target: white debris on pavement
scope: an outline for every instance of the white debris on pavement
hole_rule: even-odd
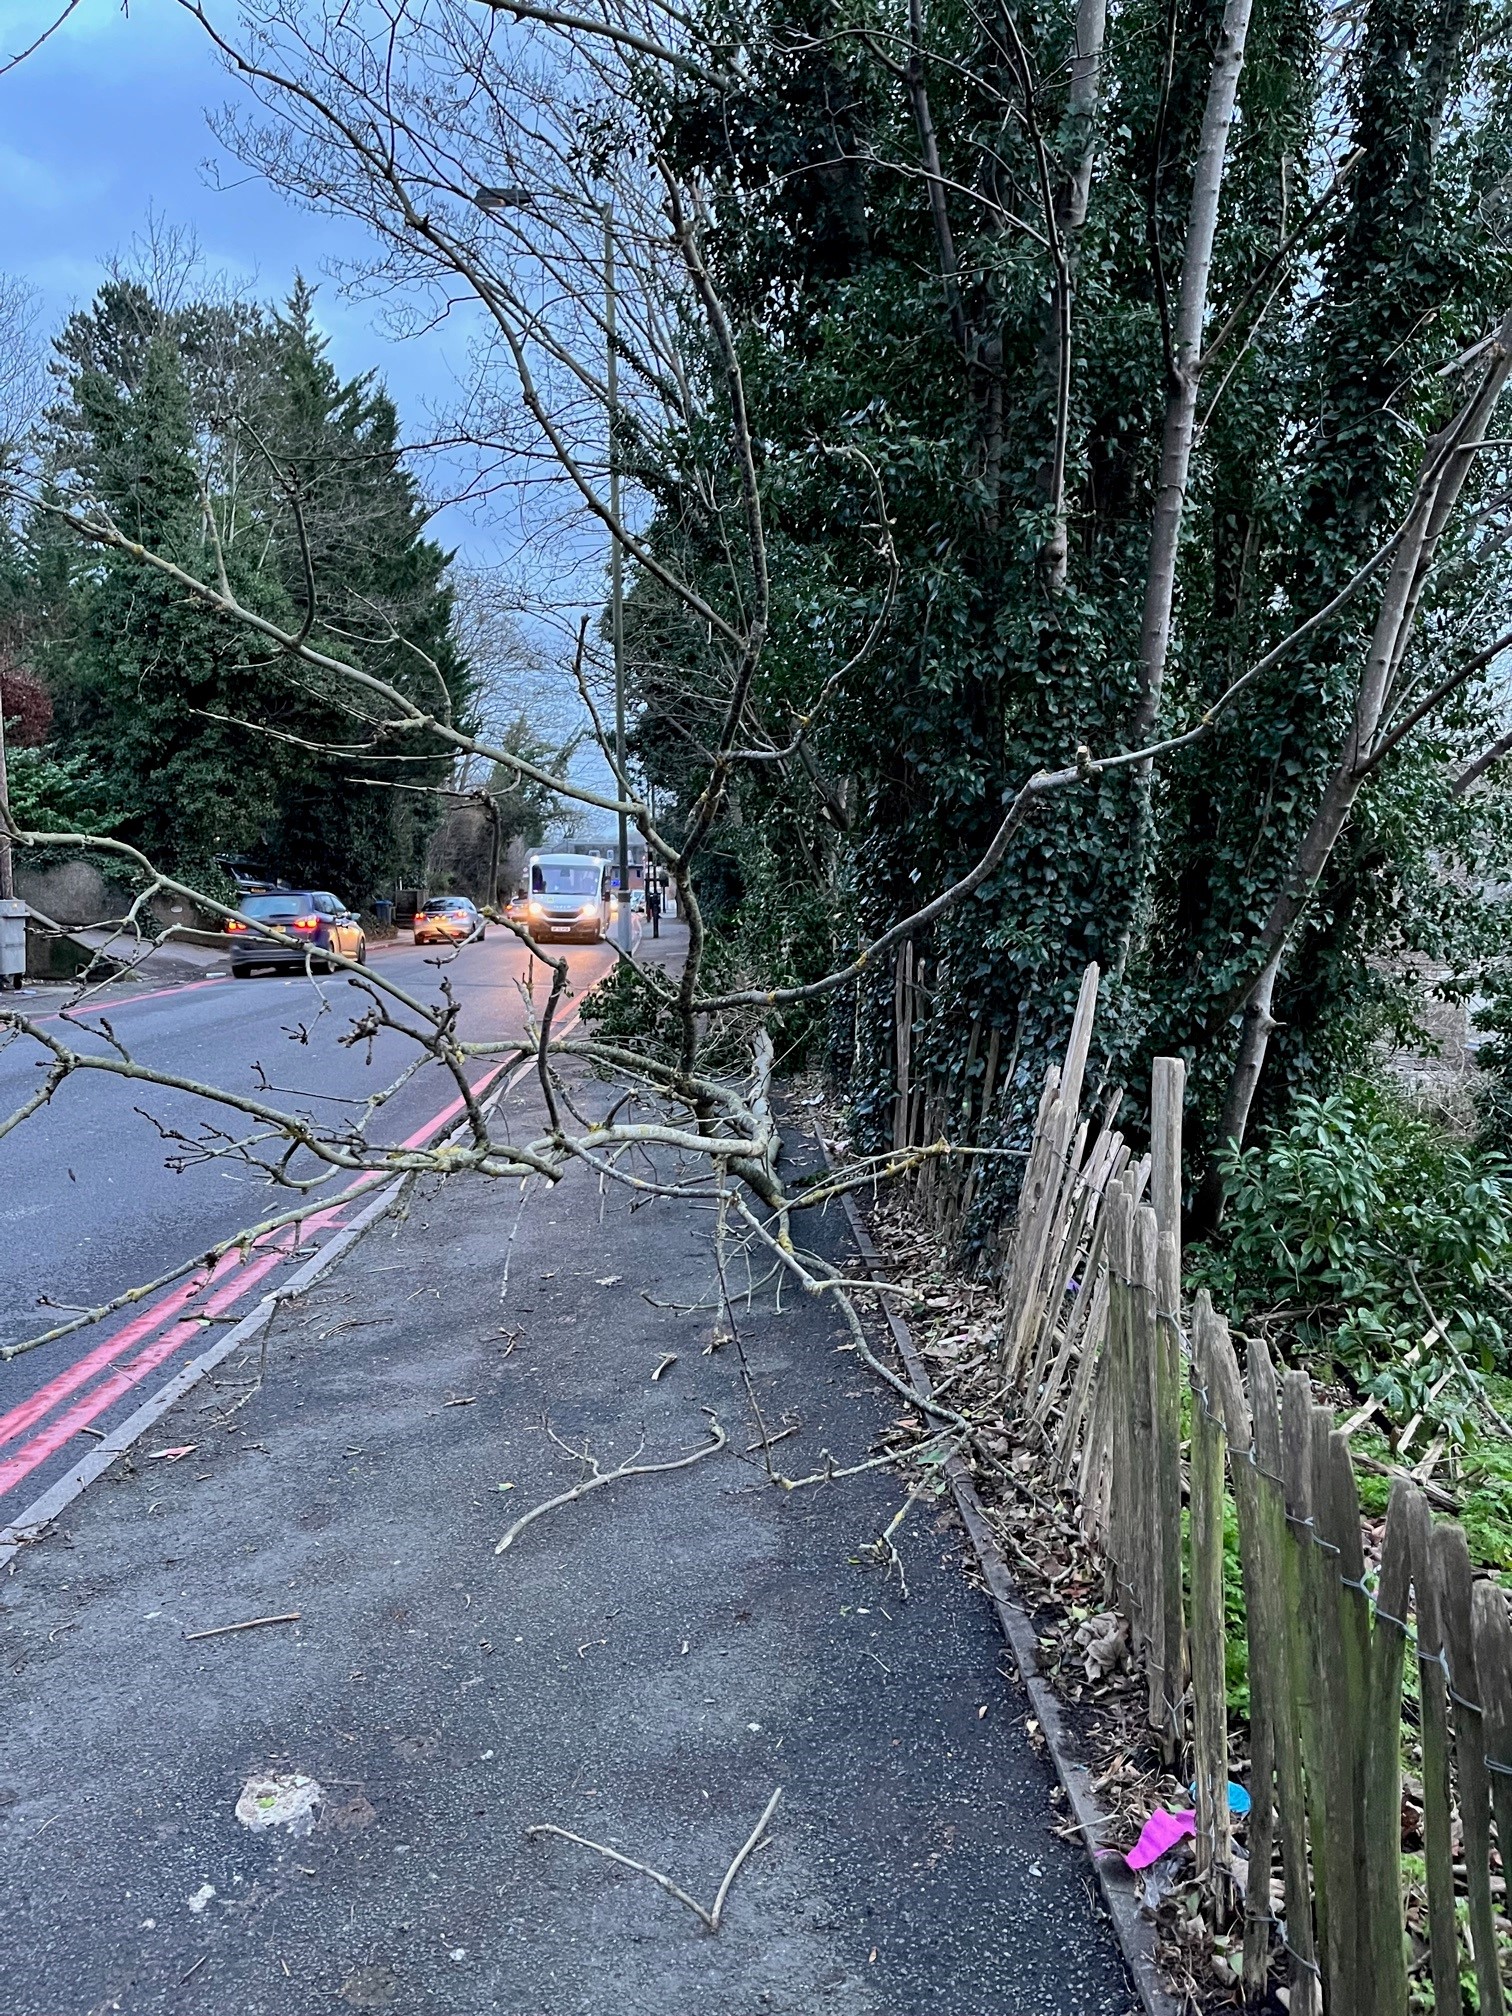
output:
[[[278,1826],[286,1826],[294,1836],[306,1836],[313,1830],[316,1809],[325,1795],[318,1781],[302,1773],[277,1775],[256,1775],[248,1779],[235,1806],[236,1817],[251,1831],[262,1832]]]
[[[196,1915],[202,1913],[217,1894],[215,1886],[206,1881],[187,1901],[187,1910]]]

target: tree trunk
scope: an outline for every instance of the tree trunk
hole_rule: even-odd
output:
[[[1374,745],[1395,689],[1435,552],[1454,509],[1512,365],[1512,313],[1501,324],[1478,390],[1447,430],[1429,443],[1416,495],[1383,596],[1340,758],[1252,949],[1254,973],[1241,998],[1243,1020],[1240,1044],[1225,1100],[1218,1135],[1220,1145],[1242,1146],[1274,1027],[1273,998],[1291,936],[1311,898],[1346,825],[1360,789],[1376,767]],[[1196,1210],[1199,1232],[1212,1230],[1221,1214],[1222,1180],[1215,1157],[1205,1175]]]
[[[1168,651],[1178,552],[1188,480],[1201,371],[1202,343],[1222,180],[1251,13],[1251,0],[1228,0],[1213,63],[1196,161],[1173,339],[1172,374],[1163,433],[1160,478],[1151,537],[1140,644],[1141,692],[1131,737],[1134,746],[1149,739],[1157,720]]]
[[[1076,240],[1086,220],[1095,154],[1102,53],[1108,0],[1079,0],[1068,99],[1068,114],[1076,151],[1055,197],[1055,220],[1064,258],[1064,283],[1052,289],[1045,338],[1047,378],[1054,387],[1055,409],[1052,451],[1039,476],[1052,508],[1050,530],[1039,557],[1046,584],[1054,594],[1064,589],[1068,567],[1068,539],[1065,488],[1071,361],[1071,321],[1076,269]]]
[[[959,347],[969,356],[969,343],[960,290],[958,267],[941,168],[937,139],[925,80],[921,0],[910,0],[910,51],[904,74],[923,159],[940,268],[953,333]]]

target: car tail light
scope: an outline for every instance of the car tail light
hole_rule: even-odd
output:
[[[242,921],[233,918],[224,921],[224,930],[229,933],[246,932],[249,927]]]
[[[318,929],[321,921],[319,915],[311,915],[297,917],[291,920],[286,928],[298,931],[308,931]]]

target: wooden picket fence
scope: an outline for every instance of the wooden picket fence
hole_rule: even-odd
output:
[[[1474,1575],[1462,1527],[1433,1517],[1425,1495],[1406,1474],[1395,1479],[1375,1562],[1360,1515],[1349,1439],[1299,1370],[1279,1376],[1263,1341],[1250,1341],[1242,1371],[1225,1321],[1202,1295],[1187,1313],[1180,1300],[1181,1121],[1185,1069],[1178,1059],[1155,1062],[1150,1153],[1136,1157],[1112,1125],[1080,1114],[1099,978],[1087,970],[1062,1067],[1047,1076],[1003,1271],[1000,1368],[1005,1412],[1040,1448],[1047,1471],[1077,1501],[1145,1676],[1149,1726],[1168,1763],[1195,1776],[1197,1871],[1220,1918],[1243,1889],[1245,1994],[1258,2000],[1278,1967],[1296,2016],[1408,2016],[1412,1977],[1426,1970],[1434,2016],[1465,2016],[1461,1969],[1474,1981],[1480,2016],[1506,2011],[1507,1888],[1492,1870],[1493,1828],[1505,1869],[1512,1864],[1512,1617],[1502,1588]],[[1250,1697],[1247,1768],[1233,1763],[1226,1691],[1225,1526],[1231,1506],[1237,1527]],[[1427,1940],[1415,1958],[1405,1932],[1401,1802],[1404,1753],[1422,1785]],[[1238,1772],[1251,1795],[1243,1858],[1231,1839],[1229,1783]]]

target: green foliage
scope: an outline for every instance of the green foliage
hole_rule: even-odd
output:
[[[1460,1516],[1474,1558],[1512,1582],[1512,1446],[1501,1436],[1487,1432],[1474,1435],[1461,1455],[1458,1483],[1461,1496]],[[1505,1420],[1512,1412],[1512,1382],[1503,1379],[1488,1381],[1498,1410]]]
[[[1512,1277],[1512,1165],[1453,1139],[1390,1089],[1354,1078],[1327,1098],[1300,1097],[1290,1123],[1227,1162],[1226,1234],[1221,1251],[1192,1249],[1191,1273],[1241,1325],[1262,1319],[1283,1327],[1307,1361],[1334,1362],[1399,1421],[1424,1408],[1458,1440],[1468,1434],[1480,1376],[1507,1363],[1507,1280]],[[1445,1333],[1405,1362],[1430,1329],[1430,1309]]]
[[[25,829],[109,834],[118,822],[118,815],[112,808],[108,782],[83,753],[60,753],[44,748],[10,749],[7,762],[9,811],[15,823]]]
[[[962,277],[954,334],[907,91],[882,57],[908,47],[908,12],[887,0],[770,0],[754,14],[711,0],[700,16],[715,43],[741,47],[747,97],[694,93],[655,107],[668,156],[704,179],[712,221],[706,252],[737,326],[770,551],[774,611],[750,712],[781,743],[850,657],[807,737],[807,761],[740,770],[701,883],[714,935],[757,949],[743,895],[748,862],[812,944],[851,947],[976,859],[1010,794],[1036,766],[1125,746],[1139,691],[1139,622],[1166,387],[1159,293],[1175,284],[1218,0],[1137,0],[1110,13],[1090,211],[1076,250],[1067,587],[1056,594],[1044,579],[1047,265],[1037,244],[967,193],[989,189],[1010,216],[1038,218],[1037,161],[1002,40],[956,0],[929,8],[923,59]],[[1422,444],[1460,396],[1452,361],[1492,324],[1512,290],[1512,257],[1491,200],[1508,168],[1509,17],[1417,0],[1369,0],[1345,49],[1313,0],[1258,0],[1225,187],[1209,332],[1240,321],[1212,376],[1189,491],[1164,711],[1168,727],[1192,722],[1243,669],[1332,596],[1401,517]],[[1089,957],[1112,976],[1098,1035],[1109,1083],[1146,1084],[1151,1053],[1179,1051],[1192,1062],[1192,1160],[1201,1161],[1230,1067],[1253,942],[1340,754],[1377,598],[1366,592],[1260,682],[1212,738],[1162,764],[1147,834],[1127,779],[1114,775],[1044,803],[975,901],[927,937],[916,1061],[959,1059],[974,1019],[998,1028],[1014,1064],[1003,1125],[1014,1139],[1064,1038],[1068,1003]],[[1417,951],[1458,967],[1484,955],[1499,927],[1495,902],[1466,899],[1488,859],[1490,800],[1446,793],[1445,770],[1486,736],[1495,695],[1474,681],[1409,739],[1366,788],[1293,947],[1257,1117],[1272,1120],[1363,1062],[1376,1031],[1411,1021]],[[658,507],[651,539],[722,610],[744,587],[720,373],[707,361],[704,422],[626,448]],[[699,738],[729,674],[704,635],[646,578],[633,580],[628,637],[645,704],[638,749],[661,794],[686,812],[704,781]],[[1408,676],[1430,685],[1451,653],[1490,636],[1506,561],[1453,530],[1426,593]],[[891,1087],[890,974],[878,973],[837,1016],[861,1138],[882,1126]],[[1063,100],[1074,10],[1062,0],[1020,16],[1054,172],[1076,147]],[[1359,150],[1354,172],[1281,267],[1264,317],[1249,287],[1343,148]],[[878,526],[884,511],[898,578],[890,602]],[[1506,480],[1494,450],[1472,504]],[[1174,29],[1175,75],[1165,91],[1162,56]]]
[[[1480,1038],[1476,1059],[1479,1068],[1475,1094],[1482,1134],[1488,1146],[1503,1154],[1512,1155],[1512,960],[1502,959],[1488,962],[1479,973],[1480,997],[1475,1006],[1474,1019]]]
[[[65,325],[56,345],[61,396],[50,417],[50,451],[57,490],[91,496],[135,539],[194,574],[213,579],[219,565],[242,605],[293,630],[307,620],[312,642],[334,657],[356,660],[441,717],[465,718],[469,683],[453,644],[447,554],[424,536],[425,505],[403,463],[394,406],[369,377],[342,382],[330,365],[302,282],[282,317],[250,305],[195,300],[168,310],[133,283],[113,282]],[[423,792],[389,792],[399,753],[407,785],[444,783],[451,758],[433,737],[386,745],[380,699],[354,706],[343,681],[275,657],[244,627],[216,616],[130,556],[78,546],[43,511],[30,528],[20,582],[0,581],[0,617],[16,651],[46,680],[56,711],[56,754],[101,780],[120,832],[162,866],[208,888],[218,882],[217,856],[249,854],[289,878],[334,887],[359,902],[381,887],[417,879],[439,801]]]
[[[623,1044],[668,1065],[676,1064],[680,1048],[680,1024],[637,966],[621,959],[606,978],[580,999],[581,1022],[602,1042]]]

